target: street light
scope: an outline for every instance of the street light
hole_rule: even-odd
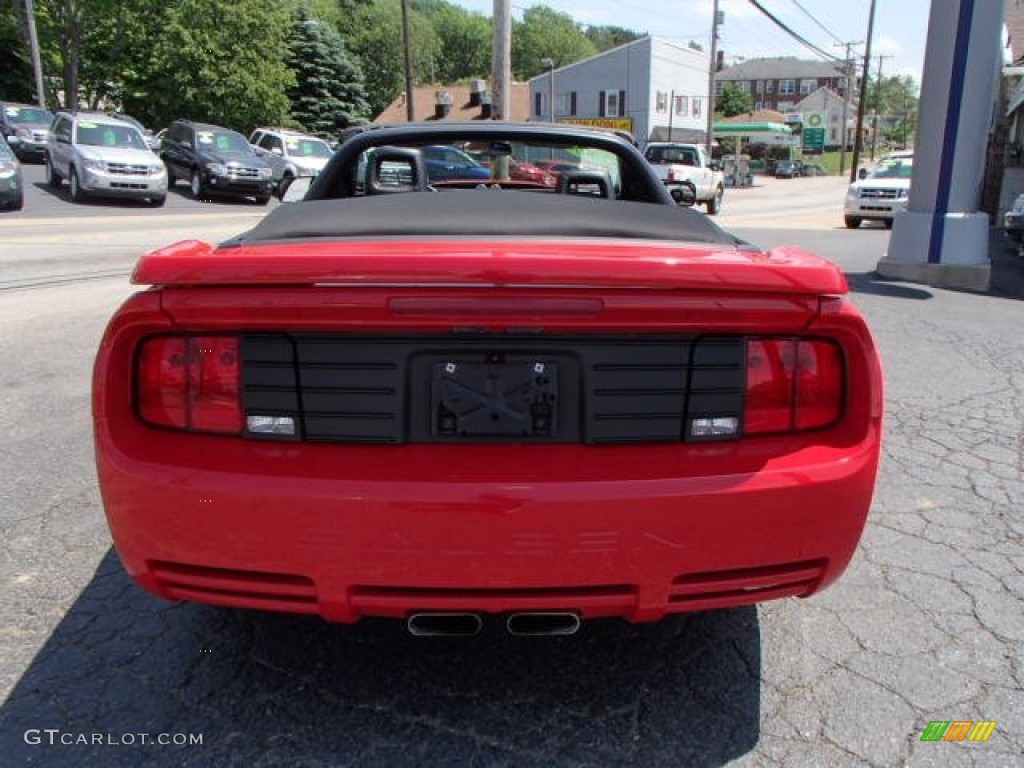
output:
[[[555,123],[555,92],[554,75],[555,63],[554,58],[546,57],[541,60],[542,65],[548,72],[549,78],[548,82],[549,90],[549,100],[550,122]]]

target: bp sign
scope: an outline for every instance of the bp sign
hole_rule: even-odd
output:
[[[811,112],[805,116],[802,135],[802,147],[804,152],[813,153],[820,153],[824,151],[826,129],[825,126],[824,115],[819,112]]]

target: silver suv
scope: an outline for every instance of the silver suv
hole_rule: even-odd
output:
[[[315,177],[323,168],[332,155],[331,147],[320,138],[289,129],[264,127],[255,129],[249,137],[249,142],[263,159],[270,164],[273,170],[273,179],[276,186],[286,179],[300,177]]]
[[[68,181],[72,200],[80,202],[90,195],[144,199],[154,206],[163,206],[167,192],[167,174],[163,163],[149,148],[147,142],[136,127],[119,119],[101,114],[59,112],[55,118],[48,136],[46,160],[46,177],[50,187],[60,187],[64,179]]]

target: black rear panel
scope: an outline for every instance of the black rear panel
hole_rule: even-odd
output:
[[[687,419],[699,416],[743,417],[744,348],[742,337],[607,335],[541,335],[396,336],[331,334],[253,334],[242,337],[243,402],[246,415],[291,416],[297,424],[297,440],[373,443],[472,442],[579,442],[590,444],[683,441]]]

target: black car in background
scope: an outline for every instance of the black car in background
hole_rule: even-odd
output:
[[[270,199],[273,187],[272,167],[258,155],[242,134],[224,127],[178,119],[171,124],[163,135],[160,156],[167,168],[169,189],[180,179],[188,180],[193,198],[206,199],[213,196],[228,196],[252,198],[259,204],[266,204]]]
[[[20,210],[23,206],[23,177],[20,162],[4,139],[0,139],[0,209],[7,209]]]

